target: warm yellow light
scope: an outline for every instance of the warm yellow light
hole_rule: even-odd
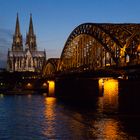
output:
[[[29,83],[25,86],[28,88],[32,88],[32,84],[30,83]]]
[[[45,118],[47,121],[42,122],[45,123],[44,125],[48,126],[43,128],[45,129],[42,129],[42,133],[46,136],[48,137],[49,135],[51,138],[52,135],[56,135],[55,132],[55,127],[53,127],[54,123],[56,119],[55,116],[56,118],[55,104],[56,106],[56,99],[52,97],[46,97],[44,101],[45,108],[44,109],[44,115],[42,115],[46,117]]]
[[[125,55],[126,50],[126,46],[122,47],[124,48],[120,48],[120,58],[124,57]]]
[[[49,92],[49,96],[54,96],[55,86],[55,82],[53,81],[48,81],[49,86],[48,84],[49,87],[48,92]]]
[[[112,108],[117,109],[118,107],[118,80],[113,79],[109,78],[105,78],[103,79],[99,79],[99,95],[101,95],[102,99],[100,103],[98,103],[103,105],[103,106],[104,111],[107,107],[108,110],[108,108],[110,109]],[[101,109],[102,111],[102,108],[98,109],[100,110]]]
[[[140,52],[140,45],[139,43],[137,50],[137,52]]]
[[[27,86],[31,86],[30,82],[29,84],[28,82]]]
[[[56,104],[56,98],[52,97],[46,97],[45,100],[46,103],[45,104],[50,107]]]
[[[105,137],[105,139],[111,139],[112,140],[117,139],[118,133],[117,135],[118,129],[118,123],[117,125],[116,121],[112,120],[109,120],[105,122],[104,125],[103,134]]]
[[[43,83],[43,87],[46,87],[47,85],[47,83]]]
[[[115,93],[115,95],[118,94],[118,81],[114,79],[107,79],[109,80],[105,80],[104,83],[104,90],[105,94],[108,94],[109,96],[109,94],[113,96]]]
[[[106,63],[106,66],[110,66],[109,62],[107,65]]]
[[[98,84],[99,82],[99,95],[102,96],[103,96],[103,90],[104,80],[103,79],[99,79]]]
[[[104,80],[103,79],[99,79],[99,86],[102,86],[104,82]]]
[[[104,103],[105,101],[107,105],[108,104],[110,107],[111,108],[117,109],[118,107],[118,81],[113,79],[108,79],[110,80],[106,80],[104,83]]]
[[[47,93],[43,93],[43,96],[47,96]]]

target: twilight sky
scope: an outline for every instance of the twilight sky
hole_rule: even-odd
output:
[[[46,49],[47,58],[54,57],[60,57],[63,47],[69,35],[75,27],[82,23],[88,22],[103,23],[124,23],[128,22],[133,23],[140,23],[140,0],[0,0],[0,67],[4,67],[7,57],[7,52],[8,48],[11,48],[12,41],[12,37],[15,29],[16,16],[18,11],[19,17],[21,33],[25,42],[26,33],[29,27],[29,18],[31,12],[32,14],[35,33],[37,37],[37,41],[38,49],[42,50]]]

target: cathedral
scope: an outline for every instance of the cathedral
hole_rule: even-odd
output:
[[[30,15],[29,30],[27,34],[26,35],[26,40],[25,47],[23,47],[23,42],[22,35],[21,35],[19,22],[18,13],[17,16],[16,23],[15,32],[13,36],[13,41],[11,49],[8,50],[7,67],[7,71],[12,72],[18,71],[19,72],[31,71],[32,72],[40,72],[42,69],[43,65],[45,62],[46,58],[46,54],[45,50],[43,51],[38,51],[37,46],[36,40],[36,36],[34,32],[33,24],[32,19],[32,15]]]

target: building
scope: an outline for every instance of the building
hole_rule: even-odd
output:
[[[22,36],[20,30],[20,26],[19,22],[18,13],[17,16],[16,23],[15,32],[13,36],[13,39],[12,48],[8,50],[7,63],[7,70],[11,72],[16,72],[14,71],[22,72],[26,71],[39,72],[42,70],[43,65],[45,62],[46,58],[46,54],[45,50],[43,51],[38,51],[37,46],[36,40],[36,36],[34,32],[33,24],[32,19],[32,15],[30,15],[29,30],[27,34],[26,35],[26,41],[25,45],[23,45],[23,41]]]

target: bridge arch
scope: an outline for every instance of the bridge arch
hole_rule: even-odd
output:
[[[68,38],[65,44],[62,52],[61,55],[60,61],[57,69],[58,71],[62,71],[66,69],[69,70],[82,68],[85,69],[94,69],[101,68],[106,66],[115,65],[121,65],[121,64],[126,62],[127,60],[126,59],[127,55],[131,56],[132,52],[130,53],[127,48],[136,48],[139,46],[140,42],[138,35],[134,35],[134,33],[137,33],[139,28],[140,28],[140,24],[110,24],[104,23],[106,24],[96,23],[84,23],[75,28],[71,33]]]
[[[51,58],[47,60],[45,65],[44,65],[42,73],[43,73],[43,76],[51,76],[57,71],[57,67],[59,59],[60,58]]]

